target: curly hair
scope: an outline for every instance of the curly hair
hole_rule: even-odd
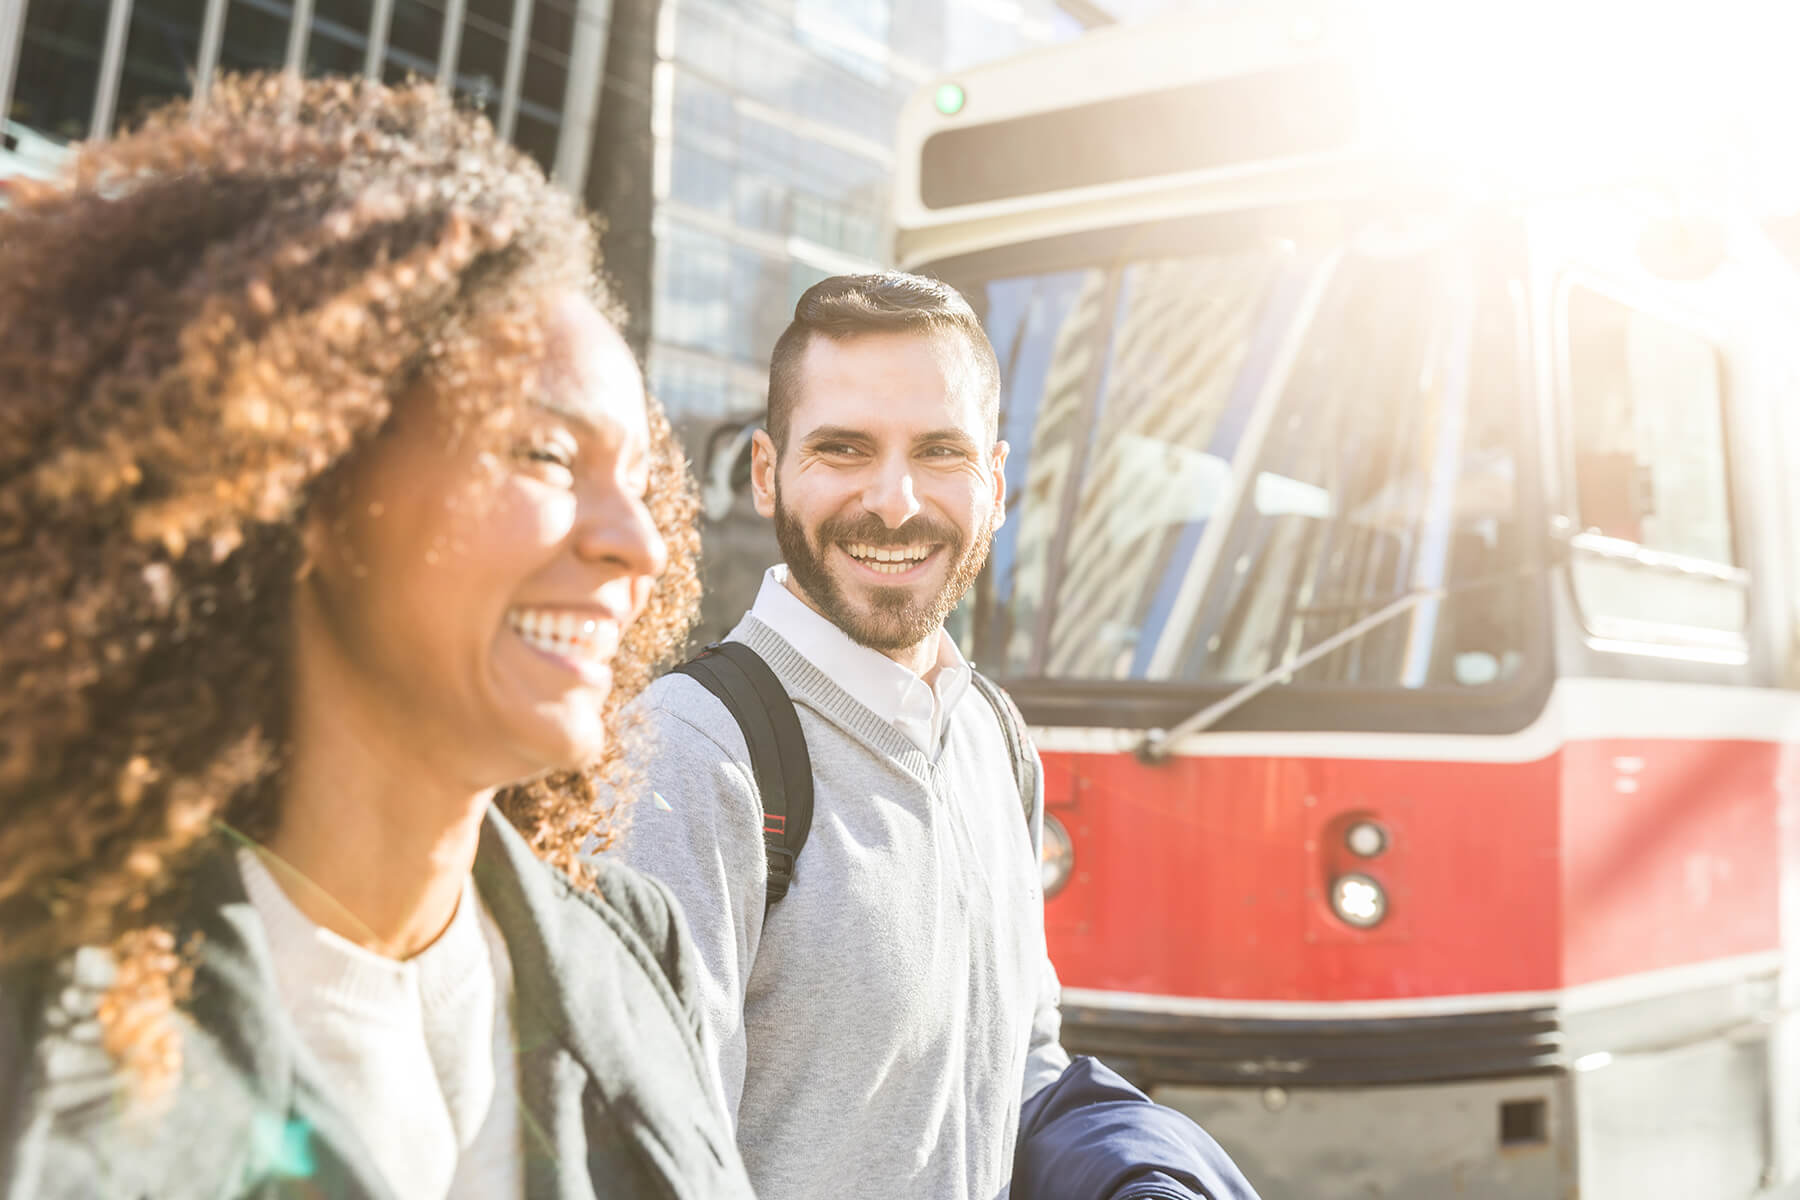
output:
[[[400,393],[422,381],[467,406],[523,405],[544,354],[540,302],[555,289],[582,291],[607,310],[592,225],[531,161],[427,87],[253,75],[220,82],[202,111],[172,104],[117,140],[86,146],[62,182],[14,188],[12,208],[0,214],[0,930],[0,963],[49,960],[83,944],[111,945],[122,969],[102,1018],[114,1054],[141,1067],[168,1059],[151,1016],[179,1001],[183,971],[169,925],[184,896],[184,868],[221,823],[259,838],[274,826],[284,748],[283,698],[292,583],[302,566],[301,516],[334,467],[382,426]],[[669,565],[620,649],[606,718],[613,735],[602,761],[509,787],[496,802],[542,858],[581,878],[580,847],[618,790],[622,710],[684,642],[698,603],[696,504],[686,466],[662,414],[652,405],[652,515],[669,548]]]

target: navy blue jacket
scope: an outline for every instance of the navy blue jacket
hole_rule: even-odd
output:
[[[1192,1120],[1172,1109],[1153,1103],[1146,1095],[1096,1059],[1080,1055],[1055,1083],[1039,1092],[1023,1105],[1014,1163],[1011,1200],[1257,1200],[1256,1193],[1219,1145]]]

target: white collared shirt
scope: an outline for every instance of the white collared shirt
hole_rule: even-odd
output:
[[[929,682],[884,654],[858,643],[788,589],[786,564],[778,564],[768,569],[750,614],[777,633],[847,693],[884,720],[935,760],[948,717],[971,684],[971,669],[946,631],[939,630],[936,663]]]

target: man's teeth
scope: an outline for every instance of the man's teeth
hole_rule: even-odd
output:
[[[527,643],[548,653],[569,658],[598,658],[611,650],[608,640],[602,638],[603,623],[593,616],[550,609],[514,608],[507,612],[507,624]]]
[[[875,547],[864,544],[850,544],[845,546],[846,552],[871,569],[881,573],[896,574],[909,570],[930,555],[932,548],[929,544],[903,547]]]

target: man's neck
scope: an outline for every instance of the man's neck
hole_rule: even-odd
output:
[[[937,626],[926,638],[914,645],[898,649],[885,649],[865,646],[902,666],[929,684],[933,682],[938,669],[940,640],[942,636],[942,626]],[[786,571],[785,588],[816,614],[829,622],[829,617],[797,583],[791,570]]]

